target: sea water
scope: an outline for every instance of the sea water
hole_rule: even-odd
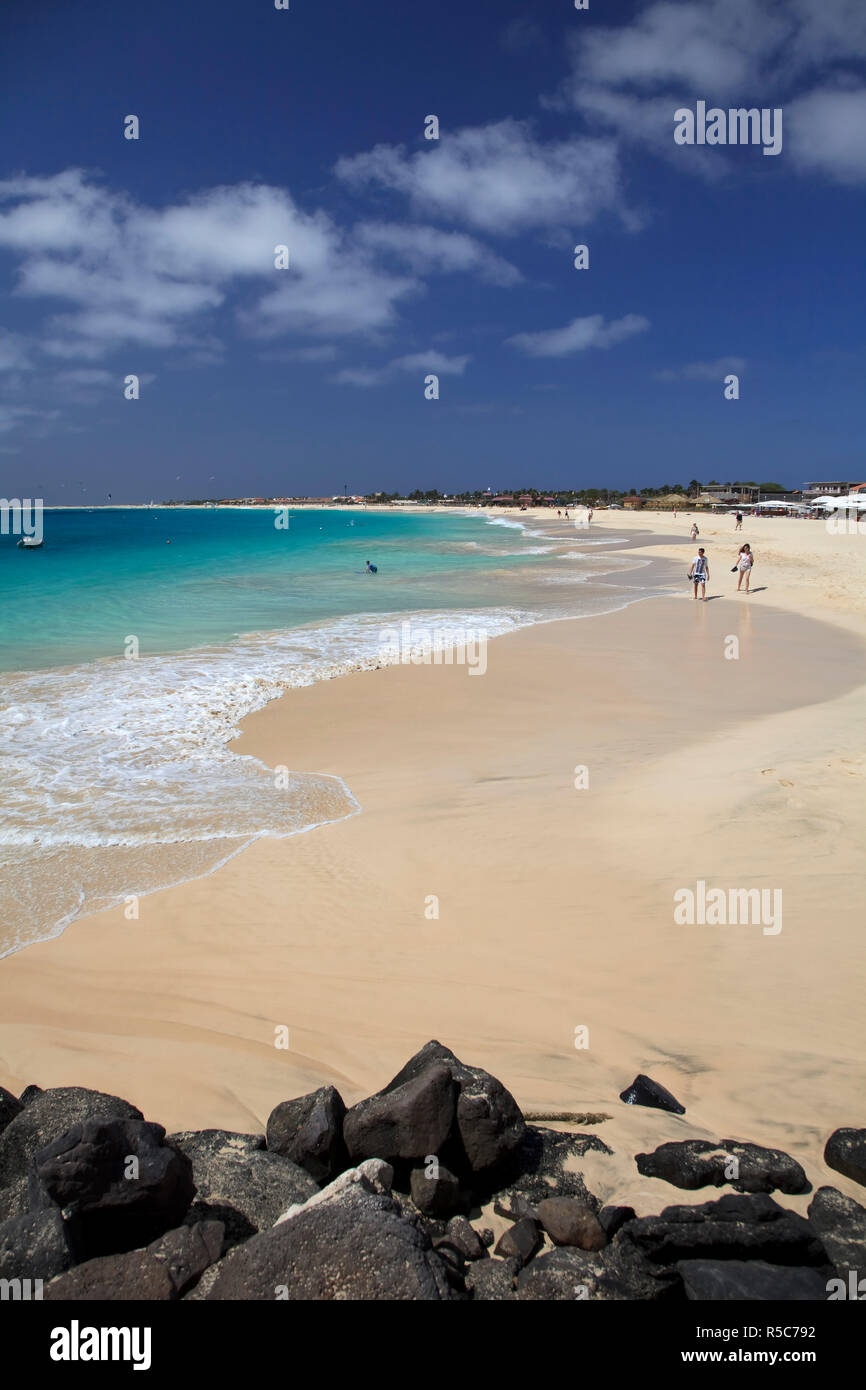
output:
[[[408,620],[426,631],[468,629],[492,638],[532,622],[609,610],[645,595],[635,560],[592,537],[564,529],[559,539],[533,533],[533,528],[472,515],[407,514],[346,509],[300,509],[152,508],[46,511],[43,548],[23,552],[10,536],[0,540],[0,956],[57,933],[76,918],[212,870],[259,836],[302,833],[362,810],[341,778],[291,773],[278,777],[256,759],[230,751],[243,717],[293,688],[384,663],[382,632]],[[379,567],[376,576],[363,573],[367,559]]]

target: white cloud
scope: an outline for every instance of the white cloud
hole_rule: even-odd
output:
[[[424,352],[405,355],[394,359],[381,368],[345,368],[335,375],[333,380],[340,384],[349,384],[361,387],[372,387],[384,384],[401,373],[434,373],[438,375],[462,376],[471,359],[469,355],[449,357],[435,349]]]
[[[631,25],[614,27],[600,26],[588,30],[575,50],[579,72],[598,83],[614,87],[629,86],[642,90],[681,86],[709,94],[733,91],[754,79],[761,58],[772,50],[786,37],[787,25],[769,13],[763,0],[701,0],[697,3],[675,3],[667,0],[648,6]]]
[[[0,182],[0,245],[18,254],[20,262],[16,293],[25,297],[66,301],[74,310],[51,318],[42,349],[51,355],[95,360],[125,345],[162,349],[179,347],[214,361],[212,317],[238,285],[247,284],[246,304],[236,317],[243,331],[257,337],[289,333],[332,336],[373,333],[394,324],[396,304],[422,288],[420,281],[377,267],[371,250],[357,247],[325,212],[303,213],[284,189],[247,184],[213,189],[159,210],[138,206],[125,196],[94,185],[81,170],[72,170],[50,178],[20,178]],[[290,269],[275,269],[275,248],[289,247]]]
[[[840,182],[854,184],[866,181],[866,87],[855,90],[816,90],[792,104],[788,117],[793,158],[800,168],[826,174]]]
[[[404,146],[379,145],[370,151],[338,161],[336,175],[353,188],[380,187],[408,197],[414,209],[495,234],[508,235],[534,228],[569,227],[588,223],[602,211],[620,207],[619,167],[614,142],[604,138],[575,138],[555,143],[538,142],[527,123],[509,119],[498,123],[442,133],[440,140],[410,155]]]
[[[15,405],[0,404],[0,433],[7,432],[17,426],[24,419],[49,420],[55,419],[59,415],[59,411],[39,409],[23,405],[19,406]]]
[[[653,373],[654,377],[661,381],[671,382],[679,380],[696,380],[721,381],[727,373],[740,373],[746,368],[746,359],[734,356],[728,356],[709,361],[697,361],[678,368],[665,368]]]
[[[638,315],[630,314],[606,324],[601,314],[574,319],[562,329],[518,334],[506,339],[508,344],[532,357],[560,357],[591,348],[606,349],[636,334],[647,330],[650,325],[647,319]]]
[[[120,378],[112,375],[109,371],[99,369],[78,369],[58,372],[56,380],[65,385],[90,387],[108,385],[114,382],[120,386]]]
[[[782,108],[785,130],[785,156],[799,172],[820,172],[844,182],[861,182],[865,176],[862,89],[852,91],[851,65],[866,57],[866,5],[860,0],[781,0],[771,6],[760,0],[656,0],[626,26],[595,25],[571,43],[572,74],[546,105],[577,110],[595,126],[615,133],[622,142],[645,146],[685,170],[713,179],[731,172],[731,157],[717,149],[680,148],[673,142],[674,110],[702,98],[712,105]]]
[[[371,249],[392,254],[418,273],[436,270],[449,273],[462,272],[474,273],[482,280],[504,287],[519,283],[523,278],[518,269],[491,251],[482,243],[465,233],[444,231],[430,226],[374,222],[359,224],[355,231],[355,239]]]
[[[19,335],[0,328],[0,371],[18,371],[26,368],[31,365],[28,347],[23,338]]]

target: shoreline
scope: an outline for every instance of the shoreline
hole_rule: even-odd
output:
[[[592,1130],[624,1155],[671,1137],[736,1137],[789,1150],[817,1177],[806,1129],[858,1122],[841,1097],[862,1082],[861,1048],[830,1050],[826,1077],[808,1081],[800,1130],[792,1112],[772,1119],[772,1094],[790,1095],[794,1079],[777,1034],[791,1031],[775,1007],[757,1070],[746,1045],[731,1042],[715,1061],[706,1031],[719,1047],[719,1005],[737,1000],[728,952],[760,974],[770,968],[759,953],[776,942],[724,942],[716,965],[672,931],[658,895],[658,846],[648,853],[654,820],[690,802],[691,761],[700,756],[717,810],[730,805],[732,765],[768,803],[757,837],[765,854],[780,849],[785,874],[797,873],[785,835],[787,770],[763,783],[763,749],[792,746],[807,762],[811,797],[825,798],[815,734],[830,703],[839,736],[823,733],[837,785],[847,729],[857,716],[860,646],[810,621],[758,606],[741,635],[761,669],[742,711],[729,662],[712,670],[726,688],[717,699],[709,681],[680,692],[669,665],[731,625],[712,603],[679,622],[677,600],[629,607],[599,617],[537,624],[506,635],[485,681],[467,681],[458,667],[398,667],[293,690],[247,719],[234,749],[273,764],[341,776],[365,812],[307,836],[257,840],[215,873],[142,898],[140,922],[127,923],[118,909],[79,919],[58,938],[19,951],[0,967],[0,993],[11,999],[0,1026],[0,1080],[11,1087],[81,1083],[124,1095],[180,1128],[200,1122],[259,1130],[273,1103],[330,1081],[352,1099],[378,1086],[414,1043],[440,1034],[501,1077],[524,1107],[603,1111],[613,1118]],[[649,919],[667,970],[710,997],[684,1005],[685,1020],[653,1019],[641,997],[656,973],[634,924]],[[583,818],[581,860],[570,867],[568,827],[581,802],[570,784],[575,727],[588,734],[608,785],[591,797],[597,831]],[[614,1096],[641,1069],[670,1087],[688,1107],[687,1120],[626,1110]],[[579,1054],[570,1037],[583,1019],[580,1000],[561,998],[560,976],[576,981],[588,969],[599,1044]],[[827,963],[788,908],[781,942],[816,981]],[[692,810],[676,836],[683,884],[699,879],[701,837]],[[737,866],[754,850],[724,815],[721,862]],[[525,935],[536,883],[545,904],[538,960]],[[437,877],[448,880],[439,925],[425,924],[423,903]],[[843,980],[830,1031],[854,1037]],[[817,832],[836,884],[847,853]],[[280,1023],[294,1036],[290,1054],[276,1057],[267,1036]],[[610,1190],[635,1195],[634,1173],[622,1169]],[[609,863],[618,834],[630,847],[626,866]],[[807,702],[792,701],[791,651]],[[630,764],[639,750],[655,770],[649,780]],[[844,813],[853,823],[863,812],[847,796]],[[803,883],[801,896],[810,903],[822,885]],[[576,657],[575,646],[596,656],[588,670]],[[645,1179],[638,1204],[660,1189]],[[750,1073],[755,1097],[737,1098]],[[696,1037],[683,1056],[689,1017]],[[568,931],[580,901],[576,943]],[[845,917],[847,951],[857,941]],[[550,1018],[560,1020],[556,1045],[550,1035]],[[521,1024],[502,1025],[513,1009]],[[451,820],[461,834],[442,835]]]
[[[405,652],[391,659],[377,646],[370,652],[369,632],[410,622],[413,632],[423,635],[432,624],[438,638],[448,637],[443,646],[460,654],[460,633],[484,632],[484,644],[504,634],[558,619],[544,614],[540,605],[548,583],[538,579],[528,581],[527,593],[537,592],[537,612],[512,605],[506,609],[483,607],[434,610],[399,609],[392,612],[344,615],[294,628],[242,633],[231,643],[153,653],[149,660],[166,662],[173,681],[175,663],[190,664],[195,672],[201,663],[223,663],[227,657],[273,653],[271,661],[247,671],[247,680],[253,677],[257,699],[238,722],[236,710],[230,716],[236,728],[253,712],[290,690],[396,664],[417,664]],[[93,846],[98,853],[135,856],[147,862],[147,872],[137,880],[127,864],[116,889],[106,890],[100,874],[100,892],[90,894],[91,902],[68,907],[53,921],[42,924],[39,936],[28,940],[9,920],[0,960],[34,944],[58,939],[73,923],[125,905],[131,895],[141,898],[211,875],[261,838],[288,838],[338,821],[358,811],[350,791],[337,773],[331,777],[343,790],[348,809],[340,815],[316,814],[313,806],[307,823],[281,832],[276,827],[285,813],[281,809],[260,824],[266,828],[246,829],[178,841],[141,840],[140,844],[105,840]],[[638,555],[623,569],[618,559],[607,569],[587,575],[596,600],[609,588],[611,596],[602,598],[604,612],[614,612],[653,593],[631,589],[624,580],[631,572],[653,566],[651,560]],[[355,656],[333,660],[324,652],[289,669],[285,679],[279,671],[280,660],[292,661],[292,642],[302,651],[308,644],[304,638],[305,631],[320,636],[332,630],[337,636],[350,616],[358,623]],[[121,674],[128,674],[119,657],[97,657],[90,661],[7,673],[12,678],[51,678],[55,676],[109,676],[119,661]],[[211,839],[222,844],[219,851],[205,868],[204,844]],[[159,853],[165,864],[165,875],[155,881],[151,861]],[[219,749],[228,751],[235,734],[219,730]],[[570,533],[549,548],[558,556],[570,543]],[[313,778],[295,778],[308,783],[302,794],[313,793]],[[185,843],[190,860],[188,871],[181,867]],[[616,543],[630,547],[629,537],[615,537]],[[271,816],[271,808],[262,806],[262,815]],[[527,528],[521,523],[512,523],[523,533]],[[258,760],[262,772],[271,770]],[[273,688],[261,690],[263,682]]]

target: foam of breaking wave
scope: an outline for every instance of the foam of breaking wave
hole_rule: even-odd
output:
[[[383,649],[382,631],[408,621],[412,630],[450,634],[469,629],[492,637],[533,621],[533,614],[502,610],[348,616],[316,627],[243,636],[228,646],[129,660],[114,658],[56,670],[14,673],[3,678],[4,709],[0,718],[0,753],[4,754],[3,815],[0,836],[0,955],[58,932],[76,917],[211,871],[261,835],[287,836],[358,813],[360,806],[341,778],[283,772],[280,777],[255,758],[234,754],[229,747],[245,717],[291,689],[398,660]]]

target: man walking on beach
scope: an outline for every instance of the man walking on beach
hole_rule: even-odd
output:
[[[736,517],[735,531],[741,531],[742,527],[743,517],[741,512],[737,512]]]
[[[688,574],[694,585],[694,599],[698,599],[698,586],[700,583],[702,600],[706,602],[706,584],[709,579],[709,569],[704,548],[700,546]]]

